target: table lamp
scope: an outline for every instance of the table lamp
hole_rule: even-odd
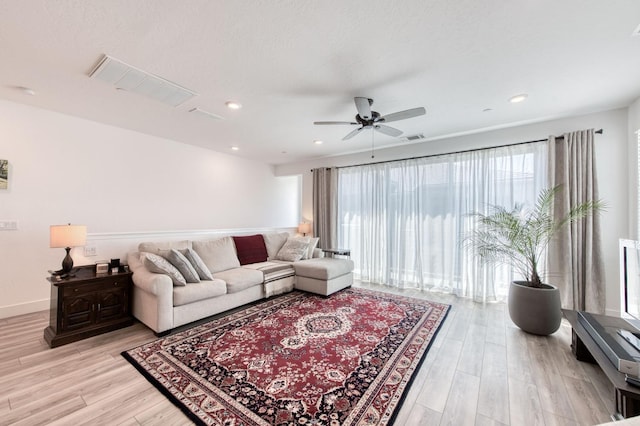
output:
[[[82,225],[74,225],[69,224],[65,225],[54,225],[50,226],[50,248],[65,248],[66,252],[66,255],[62,262],[62,269],[57,274],[68,274],[72,269],[73,265],[73,261],[70,255],[70,251],[72,247],[83,246],[86,242],[86,226]]]
[[[303,234],[303,236],[306,236],[306,234],[311,232],[311,224],[307,222],[300,223],[298,230],[299,233]]]

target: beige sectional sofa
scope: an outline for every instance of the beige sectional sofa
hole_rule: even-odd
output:
[[[133,273],[133,296],[132,307],[134,316],[158,334],[166,334],[175,328],[261,299],[290,291],[296,288],[297,279],[303,280],[300,289],[326,295],[350,286],[353,280],[353,262],[349,259],[337,259],[321,258],[322,251],[314,247],[318,240],[294,238],[286,233],[269,233],[258,236],[236,237],[225,237],[207,240],[181,241],[139,244],[138,251],[128,254],[128,264]],[[172,270],[158,269],[158,265],[176,255],[176,251],[182,253],[191,265],[178,265],[185,274],[177,274]],[[198,276],[190,283],[183,278],[192,276],[194,271]],[[264,240],[264,249],[255,245]],[[295,247],[292,255],[286,248]],[[246,241],[252,242],[248,247]]]

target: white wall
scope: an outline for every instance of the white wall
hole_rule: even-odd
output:
[[[18,220],[18,231],[0,231],[0,318],[48,308],[50,287],[45,279],[48,269],[59,269],[65,250],[49,248],[49,225],[69,223],[88,225],[89,243],[98,248],[97,258],[84,258],[82,248],[75,248],[72,253],[77,265],[114,257],[124,258],[127,250],[136,244],[135,238],[156,235],[155,231],[271,229],[297,226],[300,216],[300,176],[276,177],[271,166],[208,150],[15,103],[0,100],[0,158],[9,160],[9,189],[0,191],[0,220]],[[121,239],[127,233],[134,233],[132,237]]]
[[[312,221],[312,176],[309,169],[324,166],[344,166],[377,161],[382,161],[458,151],[547,138],[550,135],[561,135],[566,132],[591,128],[604,129],[604,135],[596,135],[596,158],[600,197],[608,204],[608,209],[602,216],[603,241],[606,282],[606,307],[609,314],[614,315],[619,312],[618,238],[631,238],[629,226],[629,196],[630,186],[628,157],[629,151],[628,110],[625,108],[577,117],[554,120],[464,136],[435,140],[376,151],[373,161],[369,152],[319,159],[309,162],[276,166],[276,174],[281,176],[303,174],[303,200],[302,211],[305,218]],[[637,119],[640,124],[640,107],[638,107]]]

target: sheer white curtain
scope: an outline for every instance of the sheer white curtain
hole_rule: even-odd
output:
[[[513,276],[511,269],[505,266],[483,266],[464,246],[464,239],[475,224],[469,214],[475,211],[486,211],[488,204],[498,204],[511,207],[516,203],[534,204],[540,190],[546,186],[546,142],[521,145],[370,165],[342,168],[338,169],[338,246],[351,249],[357,279],[403,288],[444,291],[481,301],[491,301],[504,299]]]

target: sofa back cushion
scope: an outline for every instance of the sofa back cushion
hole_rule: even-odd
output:
[[[275,259],[278,253],[287,240],[289,236],[288,232],[278,233],[273,232],[269,233],[263,234],[263,237],[267,251],[268,259],[272,260]]]
[[[253,263],[266,262],[268,255],[263,236],[259,234],[258,235],[244,236],[236,236],[232,237],[234,241],[237,255],[240,265],[252,264]]]
[[[174,241],[152,242],[143,242],[138,245],[138,252],[148,252],[158,254],[158,250],[171,250],[169,249],[183,250],[188,248],[192,248],[192,243],[188,240],[184,240],[180,241]]]
[[[240,266],[236,253],[234,243],[232,237],[224,237],[216,239],[199,241],[192,241],[193,248],[200,257],[211,273],[219,272]]]

